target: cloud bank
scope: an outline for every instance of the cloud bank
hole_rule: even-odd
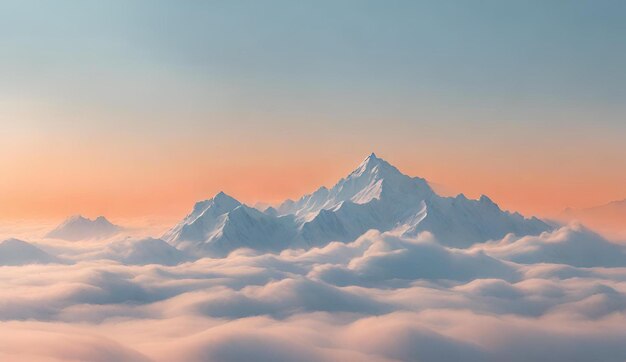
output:
[[[623,246],[609,242],[575,223],[537,236],[516,237],[511,235],[466,249],[445,247],[428,231],[411,237],[371,230],[352,242],[333,242],[315,249],[291,249],[270,253],[238,248],[224,258],[194,258],[158,239],[114,239],[97,243],[61,242],[56,240],[8,241],[0,244],[0,260],[13,260],[0,266],[0,359],[14,361],[175,361],[279,361],[531,361],[624,361],[626,357],[626,259]]]

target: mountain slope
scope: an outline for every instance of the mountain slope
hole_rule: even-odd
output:
[[[39,264],[58,263],[61,261],[54,256],[47,253],[35,246],[27,242],[16,239],[8,239],[0,243],[0,266],[14,266],[30,264]]]
[[[222,192],[220,192],[214,198],[198,202],[194,206],[192,212],[188,215],[178,224],[164,235],[162,239],[170,241],[173,240],[198,241],[203,241],[208,239],[210,235],[219,224],[223,222],[223,216],[237,207],[241,205],[238,201]]]
[[[306,222],[314,219],[321,210],[328,210],[340,207],[342,203],[349,202],[356,204],[366,204],[374,200],[380,200],[383,195],[387,198],[402,195],[409,199],[403,197],[393,200],[403,206],[411,205],[414,201],[435,195],[425,179],[409,177],[403,174],[396,168],[372,153],[356,169],[330,189],[322,187],[315,192],[304,196],[297,201],[288,200],[280,205],[277,210],[280,215],[293,214],[298,220]]]
[[[444,198],[438,197],[425,201],[425,215],[419,222],[412,225],[404,231],[404,236],[416,236],[419,232],[426,231],[433,233],[440,242],[449,246],[460,247],[466,247],[478,242],[500,239],[510,233],[518,235],[537,235],[552,228],[538,218],[527,219],[517,213],[510,213],[502,210],[492,201],[484,195],[478,200],[469,200],[462,194],[454,198]]]
[[[122,228],[109,222],[105,217],[100,216],[93,220],[77,215],[69,218],[46,235],[47,238],[53,238],[73,241],[105,238],[116,234],[122,230]]]
[[[405,236],[414,236],[423,231],[432,232],[441,243],[457,247],[466,247],[478,242],[501,238],[510,232],[519,235],[535,235],[552,228],[537,218],[527,219],[518,214],[503,211],[485,195],[478,200],[470,200],[462,195],[453,198],[437,196],[425,179],[404,175],[396,168],[372,153],[352,172],[329,189],[324,187],[295,201],[287,200],[275,208],[270,208],[263,213],[244,205],[221,192],[212,199],[197,203],[192,212],[181,222],[164,235],[164,239],[175,245],[215,255],[225,255],[236,248],[245,247],[261,250],[281,250],[288,247],[301,246],[307,247],[324,245],[331,241],[351,241],[371,229],[386,231],[393,230]]]
[[[430,231],[444,244],[459,247],[466,247],[474,243],[501,238],[509,233],[521,235],[538,234],[551,228],[536,218],[526,219],[517,213],[513,214],[503,211],[487,197],[483,196],[478,200],[470,200],[462,195],[453,198],[437,196],[424,179],[408,177],[387,162],[371,154],[346,178],[341,180],[331,189],[326,192],[321,189],[313,194],[305,196],[296,202],[281,205],[278,210],[283,213],[293,213],[302,223],[300,227],[302,237],[311,245],[322,245],[332,240],[349,241],[354,239],[370,229],[385,231],[395,229],[406,236],[414,236],[423,231]]]
[[[226,256],[230,251],[243,247],[266,251],[282,250],[297,239],[297,231],[292,217],[280,217],[269,215],[253,208],[243,205],[233,198],[220,191],[214,198],[197,203],[191,213],[181,222],[164,235],[163,239],[183,249],[216,256]]]

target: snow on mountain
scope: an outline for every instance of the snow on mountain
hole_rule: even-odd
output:
[[[462,194],[454,198],[435,197],[425,201],[425,215],[416,223],[407,223],[408,228],[404,232],[404,236],[414,236],[423,231],[428,231],[434,234],[441,243],[456,247],[466,247],[474,243],[490,240],[497,240],[510,233],[518,235],[537,235],[552,228],[548,225],[535,217],[528,219],[517,213],[510,213],[502,210],[486,196],[481,196],[479,200],[470,200]]]
[[[183,219],[184,220],[167,232],[163,237],[166,240],[203,241],[207,239],[211,231],[215,229],[218,225],[223,222],[223,216],[242,204],[223,192],[219,192],[214,198],[198,202],[194,206],[192,212]]]
[[[58,263],[61,261],[54,256],[47,253],[35,246],[27,242],[16,239],[8,239],[0,243],[0,266],[14,266],[30,264],[37,264]]]
[[[400,222],[418,213],[423,207],[423,200],[436,196],[425,179],[409,177],[403,174],[396,168],[372,153],[356,169],[330,189],[322,187],[313,194],[304,196],[299,201],[283,203],[277,208],[280,215],[294,214],[298,222],[301,236],[310,245],[322,245],[332,240],[345,241],[353,240],[371,228],[386,231],[399,226]]]
[[[401,194],[410,198],[409,200],[402,198],[393,200],[402,204],[409,204],[413,201],[434,195],[434,193],[426,181],[420,178],[412,178],[403,174],[396,168],[372,153],[355,170],[329,190],[324,186],[313,193],[302,197],[297,201],[288,200],[280,205],[277,209],[280,215],[294,214],[298,220],[306,222],[313,220],[321,210],[338,209],[343,203],[366,204],[375,200],[380,200],[382,196],[391,197]]]
[[[224,256],[234,249],[246,247],[258,250],[280,250],[289,246],[297,237],[295,225],[292,217],[276,217],[239,203],[240,202],[220,191],[213,199],[198,202],[191,213],[179,224],[165,234],[163,238],[185,250],[199,251],[216,256]]]
[[[69,218],[46,235],[47,238],[53,238],[73,241],[104,238],[115,235],[122,230],[122,228],[109,222],[105,217],[100,216],[93,220],[77,215]]]
[[[372,153],[352,172],[329,189],[324,187],[295,201],[287,200],[275,208],[269,208],[262,212],[244,205],[221,192],[212,199],[197,203],[192,212],[181,222],[164,235],[164,239],[175,245],[215,255],[223,255],[242,246],[259,250],[280,250],[292,246],[320,246],[332,241],[352,241],[370,229],[385,231],[393,230],[405,236],[414,236],[423,231],[430,231],[443,244],[459,247],[466,247],[475,243],[501,238],[510,233],[521,235],[535,235],[552,228],[537,218],[526,219],[519,214],[503,211],[485,195],[478,200],[471,200],[462,195],[453,198],[438,196],[424,179],[405,175],[392,165]]]
[[[477,242],[502,238],[509,233],[521,235],[536,234],[551,229],[548,225],[536,218],[526,219],[517,213],[513,214],[503,211],[487,197],[483,196],[478,200],[470,200],[461,194],[455,198],[437,196],[424,179],[408,177],[385,161],[371,154],[346,178],[341,180],[331,189],[324,192],[323,188],[310,195],[305,196],[296,202],[281,205],[278,210],[285,214],[294,213],[298,219],[303,221],[300,227],[304,239],[311,245],[324,244],[331,240],[348,241],[354,239],[370,229],[376,229],[384,231],[396,229],[406,236],[414,236],[423,231],[428,231],[434,234],[440,242],[452,246],[465,247]]]

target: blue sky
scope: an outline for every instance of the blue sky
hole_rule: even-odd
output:
[[[390,1],[214,1],[210,2],[134,1],[4,1],[0,7],[2,42],[0,62],[4,82],[0,89],[4,96],[92,103],[102,107],[140,108],[157,101],[160,107],[187,108],[203,113],[208,109],[234,115],[243,109],[296,116],[304,112],[324,118],[352,122],[360,116],[399,114],[410,118],[419,103],[498,109],[532,114],[563,108],[603,111],[606,117],[579,121],[621,126],[626,85],[626,72],[622,69],[626,59],[625,25],[626,5],[621,1],[476,1]]]

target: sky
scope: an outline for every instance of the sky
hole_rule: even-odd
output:
[[[407,174],[423,177],[453,193],[462,192],[472,198],[485,193],[504,208],[539,215],[554,215],[566,207],[587,207],[626,198],[626,69],[626,3],[622,1],[343,1],[24,1],[0,1],[0,219],[58,217],[79,213],[91,216],[104,214],[112,218],[157,215],[182,216],[196,200],[205,199],[222,190],[249,204],[295,198],[342,178],[372,151]]]

